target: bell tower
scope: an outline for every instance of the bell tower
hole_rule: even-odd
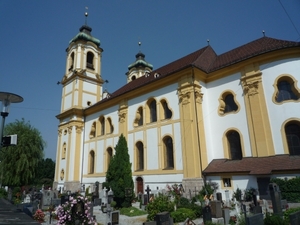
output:
[[[100,46],[100,40],[91,35],[92,28],[85,23],[79,30],[78,34],[70,40],[69,44],[66,50],[67,54],[65,73],[60,83],[62,84],[62,92],[61,109],[60,114],[56,116],[59,120],[57,150],[55,175],[53,187],[59,190],[67,190],[76,191],[81,188],[83,154],[84,116],[83,110],[101,100],[102,96],[102,86],[104,82],[101,76],[101,59],[103,50]],[[87,13],[84,15],[87,17]]]

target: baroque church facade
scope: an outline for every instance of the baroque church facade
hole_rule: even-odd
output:
[[[115,147],[121,134],[125,136],[127,141],[135,186],[135,193],[143,193],[148,184],[151,190],[165,189],[168,184],[182,184],[185,190],[200,190],[205,181],[218,183],[218,192],[222,193],[226,190],[233,192],[238,187],[242,189],[257,188],[261,196],[266,195],[266,186],[272,177],[290,178],[300,175],[300,90],[298,82],[300,78],[300,42],[285,41],[267,37],[263,37],[219,55],[214,52],[213,48],[209,45],[155,70],[145,59],[145,55],[139,51],[134,62],[128,66],[127,83],[111,94],[103,90],[103,80],[101,70],[102,49],[99,40],[92,36],[90,27],[85,25],[80,28],[80,32],[68,43],[65,74],[61,81],[62,89],[61,111],[57,118],[59,120],[55,178],[53,188],[74,191],[89,187],[93,189],[95,182],[103,183],[111,159],[115,153]]]

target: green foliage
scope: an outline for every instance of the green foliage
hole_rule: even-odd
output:
[[[256,191],[255,188],[249,188],[251,189],[246,189],[244,192],[244,200],[247,201],[252,201],[253,197],[252,198],[252,194]]]
[[[118,142],[115,148],[116,153],[111,160],[109,166],[106,176],[106,181],[113,191],[114,193],[114,199],[117,203],[116,208],[126,207],[130,207],[133,199],[133,195],[125,197],[125,189],[127,188],[131,189],[131,193],[133,193],[134,184],[133,183],[131,165],[129,156],[128,151],[127,142],[123,134],[120,137]]]
[[[120,213],[121,215],[125,215],[131,217],[144,215],[148,214],[146,212],[138,209],[134,207],[131,207],[127,208],[122,208],[120,209]]]
[[[3,147],[1,152],[1,156],[2,172],[3,177],[2,184],[10,186],[20,186],[29,184],[33,183],[35,178],[37,174],[38,166],[39,162],[43,159],[43,150],[46,145],[39,131],[35,128],[31,126],[29,122],[25,122],[23,118],[21,121],[17,120],[14,122],[6,125],[4,131],[4,135],[8,135],[17,134],[18,138],[18,142],[16,146]]]
[[[295,207],[297,208],[291,208],[287,209],[284,213],[284,219],[285,221],[289,221],[289,218],[290,214],[300,211],[300,207]]]
[[[284,220],[282,217],[276,214],[272,214],[268,213],[267,212],[266,217],[264,220],[264,225],[287,225],[289,224],[285,221]]]
[[[0,188],[0,198],[6,198],[8,194],[6,190],[4,188]]]
[[[36,175],[34,184],[38,186],[39,185],[43,185],[47,188],[48,187],[52,187],[53,182],[54,178],[55,168],[55,163],[52,159],[48,158],[44,159],[43,159],[38,163],[38,167]]]
[[[178,208],[185,208],[193,210],[197,218],[198,218],[202,216],[202,207],[199,205],[195,204],[195,202],[191,201],[188,199],[184,197],[181,197],[179,200],[178,204]]]
[[[288,201],[296,202],[300,202],[300,177],[298,177],[294,178],[285,180],[284,179],[276,178],[271,179],[272,184],[273,183],[275,183],[279,186],[281,193],[282,199],[286,199]]]
[[[205,184],[199,192],[199,197],[198,195],[199,200],[201,200],[202,201],[205,195],[209,198],[211,194],[212,195],[213,194],[215,189],[216,189],[218,188],[214,186],[216,185],[212,182],[209,182]]]
[[[196,219],[196,217],[195,212],[191,209],[184,208],[181,208],[177,209],[177,210],[170,213],[172,218],[173,218],[174,222],[179,223],[177,222],[182,222],[186,220],[188,218],[194,220],[192,219]]]
[[[234,191],[233,196],[237,201],[241,201],[242,192],[241,189],[237,188],[235,192]]]
[[[168,198],[169,197],[162,194],[160,194],[154,198],[153,201],[149,202],[147,206],[147,210],[148,214],[147,219],[149,221],[153,221],[156,214],[161,212],[165,212],[166,211],[172,213],[170,212],[174,211],[174,203],[169,201]]]

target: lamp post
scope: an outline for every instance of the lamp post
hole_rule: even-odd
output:
[[[2,121],[0,129],[0,153],[2,148],[3,142],[3,136],[5,120],[9,113],[10,103],[18,103],[23,101],[23,99],[21,96],[14,94],[6,92],[0,92],[0,100],[2,103],[1,113]],[[2,168],[2,164],[1,167],[1,187],[2,185],[2,177],[3,173]]]
[[[23,101],[23,99],[21,96],[14,94],[6,92],[0,92],[0,100],[2,103],[1,115],[2,117],[2,123],[0,129],[0,136],[1,140],[0,149],[0,151],[3,143],[3,133],[5,121],[5,119],[8,115],[9,113],[10,103],[18,103]]]

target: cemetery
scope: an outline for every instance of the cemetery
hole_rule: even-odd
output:
[[[258,194],[256,190],[252,190],[251,195],[251,202],[248,195],[246,200],[245,191],[237,188],[231,197],[225,192],[225,196],[213,189],[213,185],[208,184],[198,191],[186,190],[179,184],[168,185],[165,189],[155,190],[151,190],[148,185],[144,192],[134,196],[130,188],[125,190],[125,197],[132,198],[132,207],[126,208],[116,208],[113,190],[104,186],[97,182],[94,186],[93,191],[88,188],[84,188],[76,193],[72,193],[67,190],[37,189],[33,187],[22,193],[15,193],[10,189],[7,190],[7,201],[16,203],[14,205],[18,211],[22,212],[32,219],[32,224],[40,224],[44,225],[53,224],[62,225],[81,224],[110,225],[114,224],[167,225],[186,225],[193,224],[202,225],[219,224],[262,225],[274,224],[274,221],[283,221],[276,224],[289,224],[293,225],[300,224],[300,204],[292,204],[281,198],[281,192],[279,186],[275,183],[269,183],[268,187],[270,196],[270,200],[262,200],[257,198]],[[7,224],[20,224],[15,221]],[[0,220],[3,218],[1,210],[0,211]]]

